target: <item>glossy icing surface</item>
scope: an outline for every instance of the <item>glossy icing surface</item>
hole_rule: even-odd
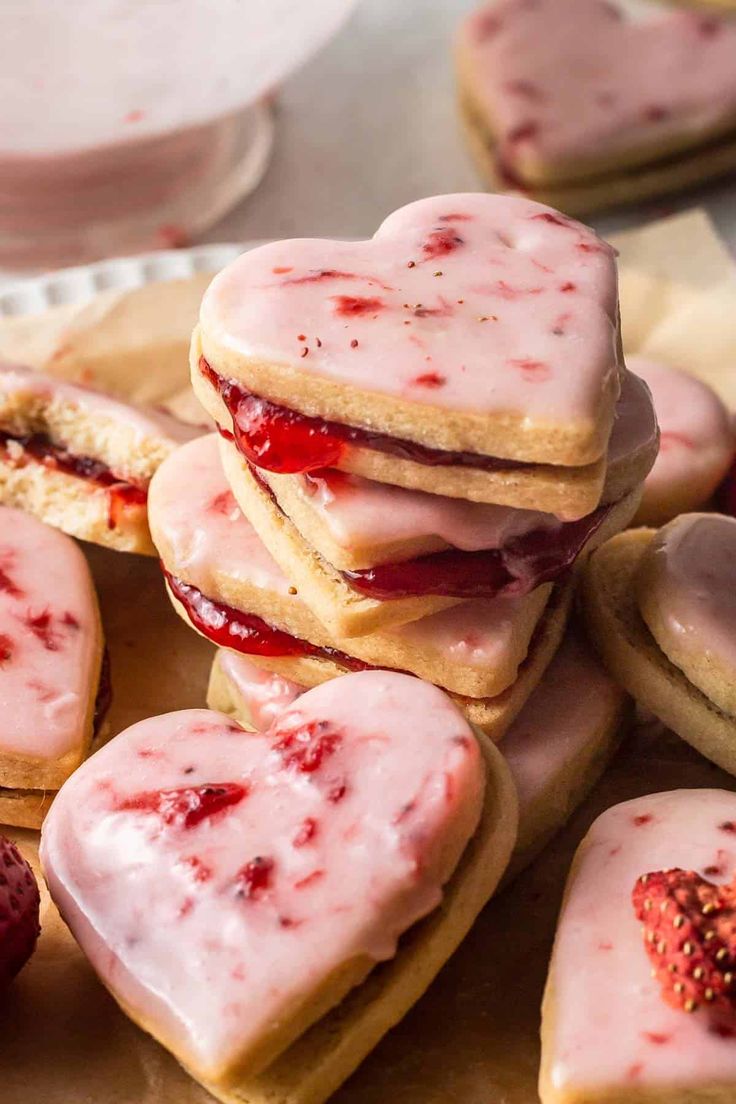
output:
[[[736,444],[728,410],[713,390],[690,374],[642,357],[627,357],[627,366],[646,381],[651,390],[660,427],[660,450],[653,468],[646,478],[644,504],[649,497],[653,502],[677,493],[677,487],[689,484],[712,490],[728,469]]]
[[[265,731],[275,719],[305,691],[305,687],[274,672],[260,668],[246,656],[223,648],[218,650],[218,660],[221,672],[247,713],[249,722],[259,731]]]
[[[0,428],[4,423],[4,406],[11,412],[27,404],[42,408],[51,404],[61,404],[69,408],[71,414],[77,410],[81,416],[94,417],[120,423],[143,438],[151,437],[168,439],[172,444],[182,443],[201,433],[201,429],[183,423],[162,411],[149,408],[135,407],[87,387],[71,383],[22,367],[0,363]]]
[[[0,751],[46,760],[60,758],[80,745],[91,700],[96,690],[99,639],[94,589],[85,558],[74,542],[67,536],[20,511],[0,506]]]
[[[324,469],[316,472],[277,477],[264,470],[259,472],[278,496],[280,479],[288,479],[301,498],[314,512],[336,542],[346,548],[379,545],[391,542],[436,537],[453,547],[468,551],[500,548],[513,538],[538,529],[555,530],[561,523],[551,514],[449,498],[378,482],[333,469]],[[656,436],[656,424],[648,391],[635,376],[628,374],[624,379],[609,446],[609,463],[620,463],[649,445]]]
[[[616,274],[613,250],[588,229],[544,206],[519,198],[472,193],[424,199],[399,210],[386,219],[371,241],[348,242],[302,239],[272,243],[245,253],[215,278],[202,300],[201,321],[206,336],[242,357],[285,365],[302,375],[325,377],[343,385],[445,409],[492,414],[511,412],[549,423],[598,422],[618,366],[616,348]]]
[[[154,541],[159,549],[168,548],[166,566],[173,576],[181,576],[209,598],[219,601],[218,578],[227,577],[272,593],[305,613],[303,603],[238,508],[227,483],[220,462],[216,435],[209,435],[189,443],[167,458],[153,477],[149,494],[149,518]],[[550,584],[545,584],[528,595],[472,600],[408,624],[383,630],[380,636],[406,646],[444,652],[450,662],[476,667],[499,663],[512,654],[524,658],[535,625],[550,595]],[[336,645],[351,654],[350,640]]]
[[[265,1029],[291,1013],[303,995],[314,993],[337,966],[362,955],[372,963],[394,956],[398,935],[439,904],[442,891],[478,822],[486,776],[479,748],[466,721],[440,690],[407,676],[371,671],[338,679],[305,693],[265,734],[247,733],[221,714],[196,709],[153,718],[132,727],[88,761],[62,790],[43,829],[42,862],[54,898],[103,980],[142,1020],[200,1068],[221,1071],[245,1054]],[[407,710],[416,721],[408,732]]]
[[[555,1002],[544,1026],[550,1080],[558,1092],[577,1087],[630,1086],[632,1092],[649,1087],[730,1083],[736,1080],[736,1047],[733,1039],[710,1030],[707,1016],[675,1010],[662,999],[658,981],[650,977],[650,965],[631,899],[636,880],[643,874],[677,867],[697,872],[716,884],[730,882],[736,873],[736,794],[718,790],[682,790],[639,798],[611,808],[596,820],[588,836],[561,915],[552,963]]]
[[[709,14],[690,12],[663,5],[602,0],[497,0],[474,13],[463,26],[460,37],[475,97],[488,116],[503,164],[521,171],[533,159],[552,165],[609,157],[639,147],[653,147],[715,127],[736,114],[736,27]]]
[[[736,519],[716,514],[685,514],[671,522],[656,534],[648,552],[647,598],[650,608],[655,606],[662,624],[657,636],[660,646],[667,654],[669,638],[675,641],[678,651],[690,653],[695,660],[709,662],[729,672],[736,672]]]

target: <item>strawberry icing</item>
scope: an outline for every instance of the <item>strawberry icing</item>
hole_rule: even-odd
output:
[[[207,435],[185,445],[164,461],[152,480],[149,497],[149,518],[153,539],[173,577],[180,577],[210,598],[220,602],[221,581],[245,583],[292,604],[302,624],[313,617],[238,508],[227,484],[220,461],[216,435]],[[513,656],[520,663],[528,648],[533,629],[549,598],[550,586],[546,584],[527,595],[471,600],[438,612],[411,623],[382,630],[379,637],[387,642],[395,641],[403,647],[444,655],[450,663],[479,668],[501,665]],[[360,638],[338,643],[350,655],[361,653]],[[323,640],[326,631],[314,620],[316,639]]]
[[[584,1089],[591,1095],[628,1087],[631,1092],[689,1086],[727,1085],[736,1082],[736,1048],[733,1040],[710,1031],[708,1017],[674,1009],[662,999],[658,980],[652,978],[639,923],[632,907],[632,890],[641,874],[678,867],[697,872],[716,884],[730,883],[736,873],[736,794],[718,790],[682,790],[647,796],[615,806],[598,818],[587,836],[562,909],[550,971],[552,1006],[545,1009],[543,1062],[549,1093],[542,1096],[545,1101],[563,1099]]]
[[[594,435],[609,422],[608,404],[617,387],[617,282],[613,250],[589,229],[541,205],[514,197],[471,193],[420,200],[391,214],[370,241],[354,242],[301,239],[271,243],[243,254],[214,279],[202,301],[201,318],[204,352],[216,370],[218,359],[207,352],[209,341],[255,363],[272,361],[304,376],[321,377],[343,385],[437,408],[491,415],[509,412],[544,425],[580,422]]]
[[[731,672],[736,672],[736,519],[716,514],[685,514],[665,526],[655,537],[648,551],[647,602],[649,610],[656,609],[662,625],[653,627],[662,650],[669,655],[669,640],[675,641],[678,654],[689,653],[697,663],[707,662]]]
[[[277,495],[282,481],[288,481],[337,543],[346,548],[379,546],[391,542],[436,538],[455,548],[470,551],[500,548],[511,539],[538,529],[555,530],[561,523],[552,515],[536,511],[465,501],[394,486],[332,469],[296,475],[277,475],[262,469],[259,473]],[[651,399],[646,388],[637,377],[628,372],[624,379],[608,450],[609,463],[618,464],[649,448],[657,431]]]
[[[264,734],[246,732],[221,714],[195,709],[152,718],[130,728],[88,761],[63,788],[45,823],[41,848],[43,868],[54,900],[105,984],[149,1029],[191,1065],[216,1080],[247,1055],[267,1030],[292,1015],[296,1002],[315,993],[333,969],[363,955],[367,966],[395,955],[399,935],[441,903],[442,892],[479,820],[485,777],[480,750],[466,721],[441,691],[414,678],[385,672],[367,672],[332,681],[305,694]]]
[[[217,659],[221,671],[237,698],[245,714],[240,719],[252,725],[257,731],[264,731],[289,706],[305,691],[305,687],[276,673],[260,668],[247,656],[238,654],[227,649],[219,649]]]
[[[628,357],[627,366],[646,381],[651,391],[660,428],[660,450],[654,466],[645,482],[642,510],[645,515],[648,508],[656,509],[658,503],[678,498],[684,488],[692,489],[693,494],[702,496],[692,504],[697,507],[707,501],[729,468],[736,446],[729,413],[720,399],[709,386],[686,372],[640,357]]]
[[[81,744],[96,688],[100,646],[99,617],[92,580],[83,554],[71,539],[21,511],[0,506],[0,751],[45,760],[58,759]]]
[[[666,5],[600,0],[497,0],[471,15],[461,28],[460,43],[467,76],[478,104],[487,116],[503,164],[522,175],[539,163],[573,171],[580,161],[586,163],[638,150],[646,157],[661,144],[692,144],[702,132],[733,125],[736,114],[736,26],[708,14],[677,10]]]

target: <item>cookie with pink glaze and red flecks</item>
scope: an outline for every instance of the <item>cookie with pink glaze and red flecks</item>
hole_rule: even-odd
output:
[[[0,503],[24,509],[72,536],[121,551],[154,554],[148,529],[146,508],[148,484],[158,465],[176,446],[203,432],[159,411],[135,407],[94,390],[14,365],[0,364]]]
[[[302,473],[327,466],[383,482],[469,500],[550,512],[565,520],[578,519],[598,507],[605,479],[605,459],[622,379],[615,254],[591,229],[525,199],[471,193],[422,199],[391,214],[368,242],[303,239],[275,242],[243,254],[215,278],[205,294],[191,348],[192,385],[204,407],[246,460],[270,472]]]
[[[101,622],[93,581],[85,558],[73,540],[24,512],[0,506],[0,822],[27,827],[38,827],[53,795],[88,753],[92,739],[102,721],[109,690]]]
[[[707,10],[687,10],[677,5],[621,0],[490,0],[465,19],[457,32],[456,55],[461,114],[471,150],[480,171],[494,189],[518,191],[577,215],[619,203],[629,203],[685,188],[736,169],[736,23]]]
[[[643,706],[694,747],[731,774],[736,774],[736,519],[717,514],[682,514],[659,530],[635,529],[618,535],[594,552],[582,571],[581,601],[590,637],[612,676]]]
[[[643,481],[654,461],[658,445],[657,421],[648,388],[632,373],[626,372],[606,459],[606,479],[599,507],[582,518],[566,522],[549,513],[470,501],[395,486],[330,468],[299,474],[278,474],[248,463],[231,441],[221,440],[220,449],[224,470],[240,508],[316,617],[336,636],[351,637],[417,619],[463,600],[527,594],[540,585],[563,577],[579,557],[630,523],[637,509]]]
[[[391,672],[362,672],[311,690],[286,709],[264,734],[247,732],[222,714],[195,709],[147,719],[122,733],[84,765],[61,791],[44,826],[40,856],[52,897],[94,968],[128,1015],[174,1053],[218,1099],[322,1101],[348,1076],[389,1027],[404,1015],[453,951],[497,885],[513,847],[516,831],[516,795],[507,767],[493,746],[475,735],[455,706],[434,686]]]
[[[571,602],[571,583],[567,579],[555,587],[545,582],[526,595],[506,595],[463,602],[408,623],[352,638],[338,638],[327,630],[300,597],[297,587],[282,571],[237,506],[222,469],[215,434],[184,445],[161,465],[151,484],[149,510],[151,527],[175,609],[185,621],[213,643],[250,656],[260,665],[310,687],[351,670],[378,667],[409,672],[437,684],[454,694],[468,718],[497,740],[533,688],[556,650],[563,633]]]
[[[698,1101],[728,1104],[736,1092],[736,849],[736,795],[722,790],[695,789],[653,794],[611,807],[596,820],[574,858],[560,915],[543,1005],[540,1095],[543,1104],[693,1104]]]
[[[702,508],[710,501],[732,463],[736,450],[736,440],[731,415],[717,394],[705,383],[687,372],[641,356],[627,356],[627,366],[647,383],[651,391],[660,431],[660,448],[654,466],[645,480],[642,500],[636,516],[636,524],[659,526],[681,514]]]

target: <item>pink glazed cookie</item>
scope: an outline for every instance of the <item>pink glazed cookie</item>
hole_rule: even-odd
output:
[[[565,821],[601,775],[615,747],[627,700],[623,691],[605,674],[580,632],[571,628],[540,682],[498,746],[510,768],[519,796],[519,831],[511,868],[514,874],[526,865]],[[257,667],[248,657],[220,648],[213,663],[208,691],[208,705],[260,731],[266,728],[306,690],[302,685]]]
[[[660,4],[633,4],[618,0],[492,0],[463,21],[457,41],[458,76],[464,120],[471,146],[482,172],[497,186],[521,190],[569,211],[585,211],[686,186],[736,167],[736,26],[707,12],[691,12]]]
[[[43,791],[55,791],[86,756],[95,730],[96,703],[100,686],[104,644],[98,606],[92,579],[84,556],[72,540],[29,515],[0,506],[0,818],[10,823],[24,823],[29,810],[43,805]]]
[[[702,508],[711,498],[730,466],[736,450],[736,442],[729,412],[717,395],[709,386],[688,373],[639,356],[629,356],[626,361],[631,370],[645,380],[651,390],[660,431],[660,450],[652,470],[646,478],[643,497],[636,519],[639,524],[659,526],[680,514]]]
[[[732,924],[725,910],[702,904],[714,896],[705,883],[730,888],[736,875],[736,794],[719,790],[682,790],[639,798],[611,808],[596,821],[576,854],[561,912],[543,1007],[540,1095],[544,1104],[641,1104],[693,1104],[698,1101],[726,1104],[736,1095],[736,1020],[714,1015],[707,994],[683,1008],[707,971],[707,929]],[[676,900],[660,896],[657,888],[674,868],[687,874],[683,881],[703,895],[693,912],[682,910],[690,890]],[[729,956],[716,953],[721,981],[729,968]],[[654,958],[666,968],[651,972]]]
[[[446,902],[433,934],[448,955],[468,921],[450,887],[457,875],[476,909],[493,890],[513,845],[515,822],[513,790],[502,760],[490,746],[481,749],[466,721],[440,690],[414,679],[384,671],[349,675],[303,695],[263,735],[245,731],[221,714],[199,710],[167,714],[134,725],[95,755],[62,790],[44,826],[41,848],[43,869],[54,900],[103,981],[130,1016],[165,1045],[219,1096],[265,1068],[363,981],[377,963],[396,958],[399,936]],[[480,852],[493,872],[479,874]],[[433,972],[438,968],[437,948],[429,948]],[[410,733],[405,725],[407,709],[415,720]]]
[[[270,470],[293,472],[331,466],[383,481],[458,497],[548,510],[572,519],[597,507],[621,374],[616,268],[613,250],[590,230],[541,205],[510,197],[463,194],[420,200],[390,215],[370,241],[346,242],[305,239],[272,243],[244,254],[215,278],[204,297],[192,348],[192,381],[199,399],[248,460]]]
[[[153,554],[146,514],[147,490],[154,470],[174,448],[202,432],[159,411],[136,408],[96,391],[20,367],[0,364],[0,503],[25,509],[73,536],[122,551]]]

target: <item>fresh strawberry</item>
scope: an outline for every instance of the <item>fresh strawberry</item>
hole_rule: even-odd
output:
[[[11,981],[31,956],[40,932],[39,917],[40,894],[33,872],[14,844],[5,837],[0,836],[0,985],[4,985]]]
[[[646,874],[638,879],[632,894],[634,910],[643,927],[645,946],[665,1001],[676,1009],[694,1013],[699,1008],[707,1008],[720,1019],[736,1020],[736,881],[724,886],[715,885],[693,871],[673,869]]]

